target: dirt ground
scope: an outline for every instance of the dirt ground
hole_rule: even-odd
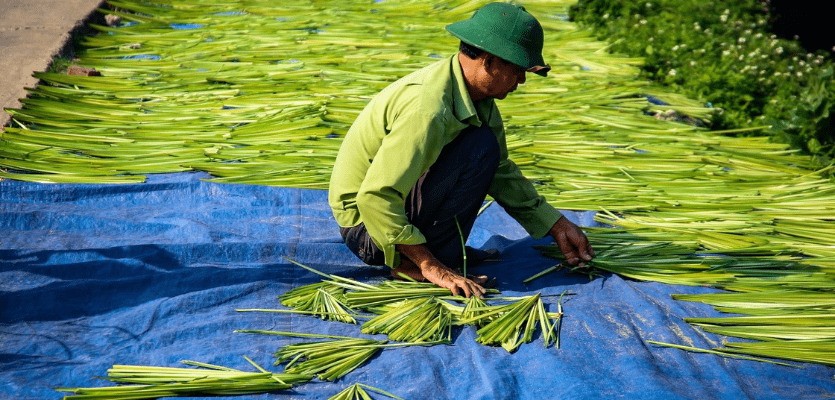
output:
[[[102,4],[104,0],[0,0],[0,108],[20,108],[19,99],[27,96],[25,88],[37,86],[38,80],[31,76],[36,71],[46,71],[50,66],[54,56],[67,53],[71,48],[71,39],[74,34],[83,32],[85,22],[97,15],[101,17],[95,10]],[[0,111],[0,126],[5,126],[11,117],[4,111]]]

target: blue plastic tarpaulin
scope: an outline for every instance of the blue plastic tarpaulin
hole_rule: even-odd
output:
[[[249,308],[282,308],[276,297],[292,288],[318,281],[319,277],[285,261],[282,255],[320,270],[371,282],[382,280],[389,274],[385,268],[363,266],[342,244],[323,191],[212,183],[200,179],[208,175],[187,173],[151,176],[147,183],[126,185],[44,184],[0,181],[0,399],[60,399],[57,387],[112,386],[101,378],[113,364],[180,366],[179,360],[195,360],[254,372],[244,355],[276,373],[273,354],[281,346],[302,340],[232,332],[237,329],[277,330],[366,337],[357,325],[324,321],[312,316],[234,311]],[[498,277],[499,287],[508,296],[543,293],[548,311],[556,311],[558,295],[567,290],[573,294],[563,299],[564,315],[560,348],[544,347],[540,336],[514,353],[476,343],[474,327],[456,328],[451,345],[386,349],[358,369],[336,382],[313,381],[282,393],[235,397],[242,399],[288,398],[326,399],[354,382],[366,383],[407,399],[532,399],[555,398],[698,399],[817,399],[835,395],[834,368],[806,364],[796,368],[689,352],[647,344],[649,340],[711,348],[728,339],[700,331],[683,322],[684,317],[720,316],[708,305],[671,300],[671,293],[705,293],[712,289],[631,281],[609,274],[594,278],[562,272],[551,273],[524,286],[522,280],[556,263],[531,247],[550,240],[533,240],[496,204],[478,218],[469,245],[502,250],[502,259],[479,268],[480,273]],[[585,226],[591,223],[591,213],[566,215]]]

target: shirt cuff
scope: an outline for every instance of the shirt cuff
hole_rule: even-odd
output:
[[[525,230],[535,239],[539,239],[545,237],[553,226],[562,216],[562,214],[552,206],[546,202],[544,202],[529,215],[533,218],[527,221],[519,221]]]
[[[385,262],[389,267],[394,268],[398,267],[400,263],[400,254],[395,247],[398,244],[414,245],[426,243],[426,240],[422,233],[413,225],[406,225],[395,235],[388,237],[388,242],[383,246],[378,246],[383,250],[385,257]]]

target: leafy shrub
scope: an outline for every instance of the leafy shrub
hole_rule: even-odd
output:
[[[769,33],[769,0],[716,0],[712,1],[684,0],[582,0],[571,11],[571,18],[594,29],[599,38],[612,41],[611,51],[644,57],[643,74],[648,78],[674,87],[689,96],[721,109],[712,120],[712,128],[719,129],[758,126],[771,126],[767,133],[817,157],[821,163],[827,163],[835,154],[835,135],[831,121],[835,106],[835,89],[832,60],[822,54],[807,53],[796,41],[781,39]]]

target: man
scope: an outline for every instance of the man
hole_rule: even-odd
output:
[[[464,277],[458,271],[465,253],[461,245],[461,236],[468,237],[479,209],[488,193],[536,239],[550,233],[558,243],[569,264],[574,265],[591,260],[594,254],[584,233],[546,202],[508,157],[503,123],[494,99],[504,98],[526,80],[526,71],[545,77],[550,69],[542,60],[543,32],[537,20],[522,7],[504,3],[492,3],[481,8],[469,19],[446,26],[448,31],[461,40],[460,53],[410,74],[387,87],[368,104],[347,133],[334,165],[329,192],[329,202],[346,244],[365,264],[390,266],[395,277],[403,274],[418,280],[428,280],[457,294],[483,296],[487,276]],[[485,257],[484,251],[467,250],[468,259]]]

